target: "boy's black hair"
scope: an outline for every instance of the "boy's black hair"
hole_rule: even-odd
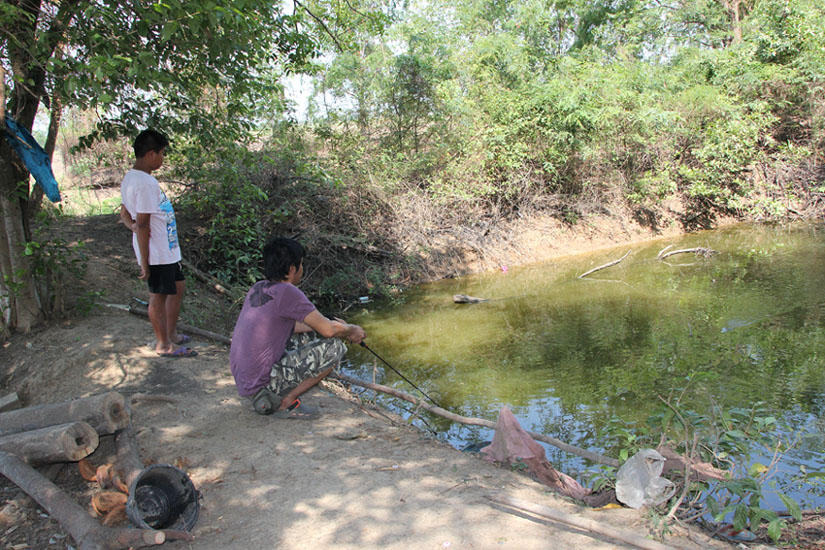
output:
[[[162,133],[152,129],[146,129],[137,136],[133,144],[133,148],[136,158],[141,158],[151,151],[160,152],[167,148],[169,144],[168,138]]]
[[[295,266],[296,270],[301,266],[301,262],[306,255],[306,249],[298,242],[289,238],[273,237],[266,244],[263,249],[264,269],[264,276],[271,281],[283,281],[289,273],[290,266]]]

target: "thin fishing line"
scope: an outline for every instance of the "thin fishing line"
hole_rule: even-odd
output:
[[[434,404],[439,407],[443,408],[443,407],[411,381],[400,372],[391,365],[362,341],[360,345],[366,349],[376,357],[408,383],[412,386],[422,394]]]

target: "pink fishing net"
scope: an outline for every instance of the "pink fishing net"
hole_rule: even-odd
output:
[[[536,480],[554,489],[560,493],[584,501],[592,506],[599,506],[615,500],[611,490],[609,493],[593,494],[591,490],[584,487],[571,477],[554,469],[551,463],[547,460],[544,448],[527,434],[513,414],[507,407],[502,407],[499,414],[493,439],[491,444],[481,449],[488,461],[500,463],[511,464],[521,462],[526,465],[528,470]]]

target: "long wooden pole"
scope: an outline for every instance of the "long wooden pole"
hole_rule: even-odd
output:
[[[496,423],[489,420],[462,416],[425,402],[397,389],[377,384],[362,381],[340,373],[333,373],[330,378],[336,378],[345,382],[391,395],[417,405],[432,413],[463,424],[484,426],[490,428],[495,428]],[[567,452],[587,459],[593,462],[613,466],[619,466],[619,461],[563,442],[555,438],[543,434],[527,431],[526,433],[536,440],[547,443]]]
[[[575,516],[541,505],[502,495],[489,495],[485,498],[494,502],[522,510],[558,522],[573,526],[583,530],[607,537],[632,545],[645,550],[676,550],[675,547],[642,537],[633,533],[629,532],[588,519]]]
[[[197,335],[230,345],[231,345],[231,338],[227,337],[223,335],[196,327],[180,323],[178,323],[177,327],[180,331]],[[129,306],[128,311],[136,315],[143,316],[148,318],[148,309],[133,306]]]

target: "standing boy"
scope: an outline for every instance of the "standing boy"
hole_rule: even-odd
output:
[[[124,176],[121,186],[122,205],[119,218],[133,233],[133,246],[140,269],[139,279],[148,281],[149,295],[148,313],[157,340],[155,350],[162,357],[189,357],[197,355],[196,351],[180,345],[190,339],[184,335],[178,335],[176,327],[185,287],[184,278],[180,263],[181,257],[174,211],[172,206],[152,172],[160,168],[169,142],[164,134],[148,128],[140,133],[135,140],[133,146],[136,159],[132,169]]]
[[[367,336],[360,326],[346,323],[339,319],[331,320],[320,313],[297,286],[303,276],[303,259],[306,253],[304,247],[295,240],[284,238],[271,238],[263,249],[265,279],[254,284],[247,294],[233,333],[230,354],[230,366],[240,396],[251,397],[254,409],[260,414],[272,414],[278,418],[312,419],[320,415],[315,408],[301,403],[298,397],[310,389],[332,372],[346,352],[346,346],[337,338],[344,338],[357,345]]]

